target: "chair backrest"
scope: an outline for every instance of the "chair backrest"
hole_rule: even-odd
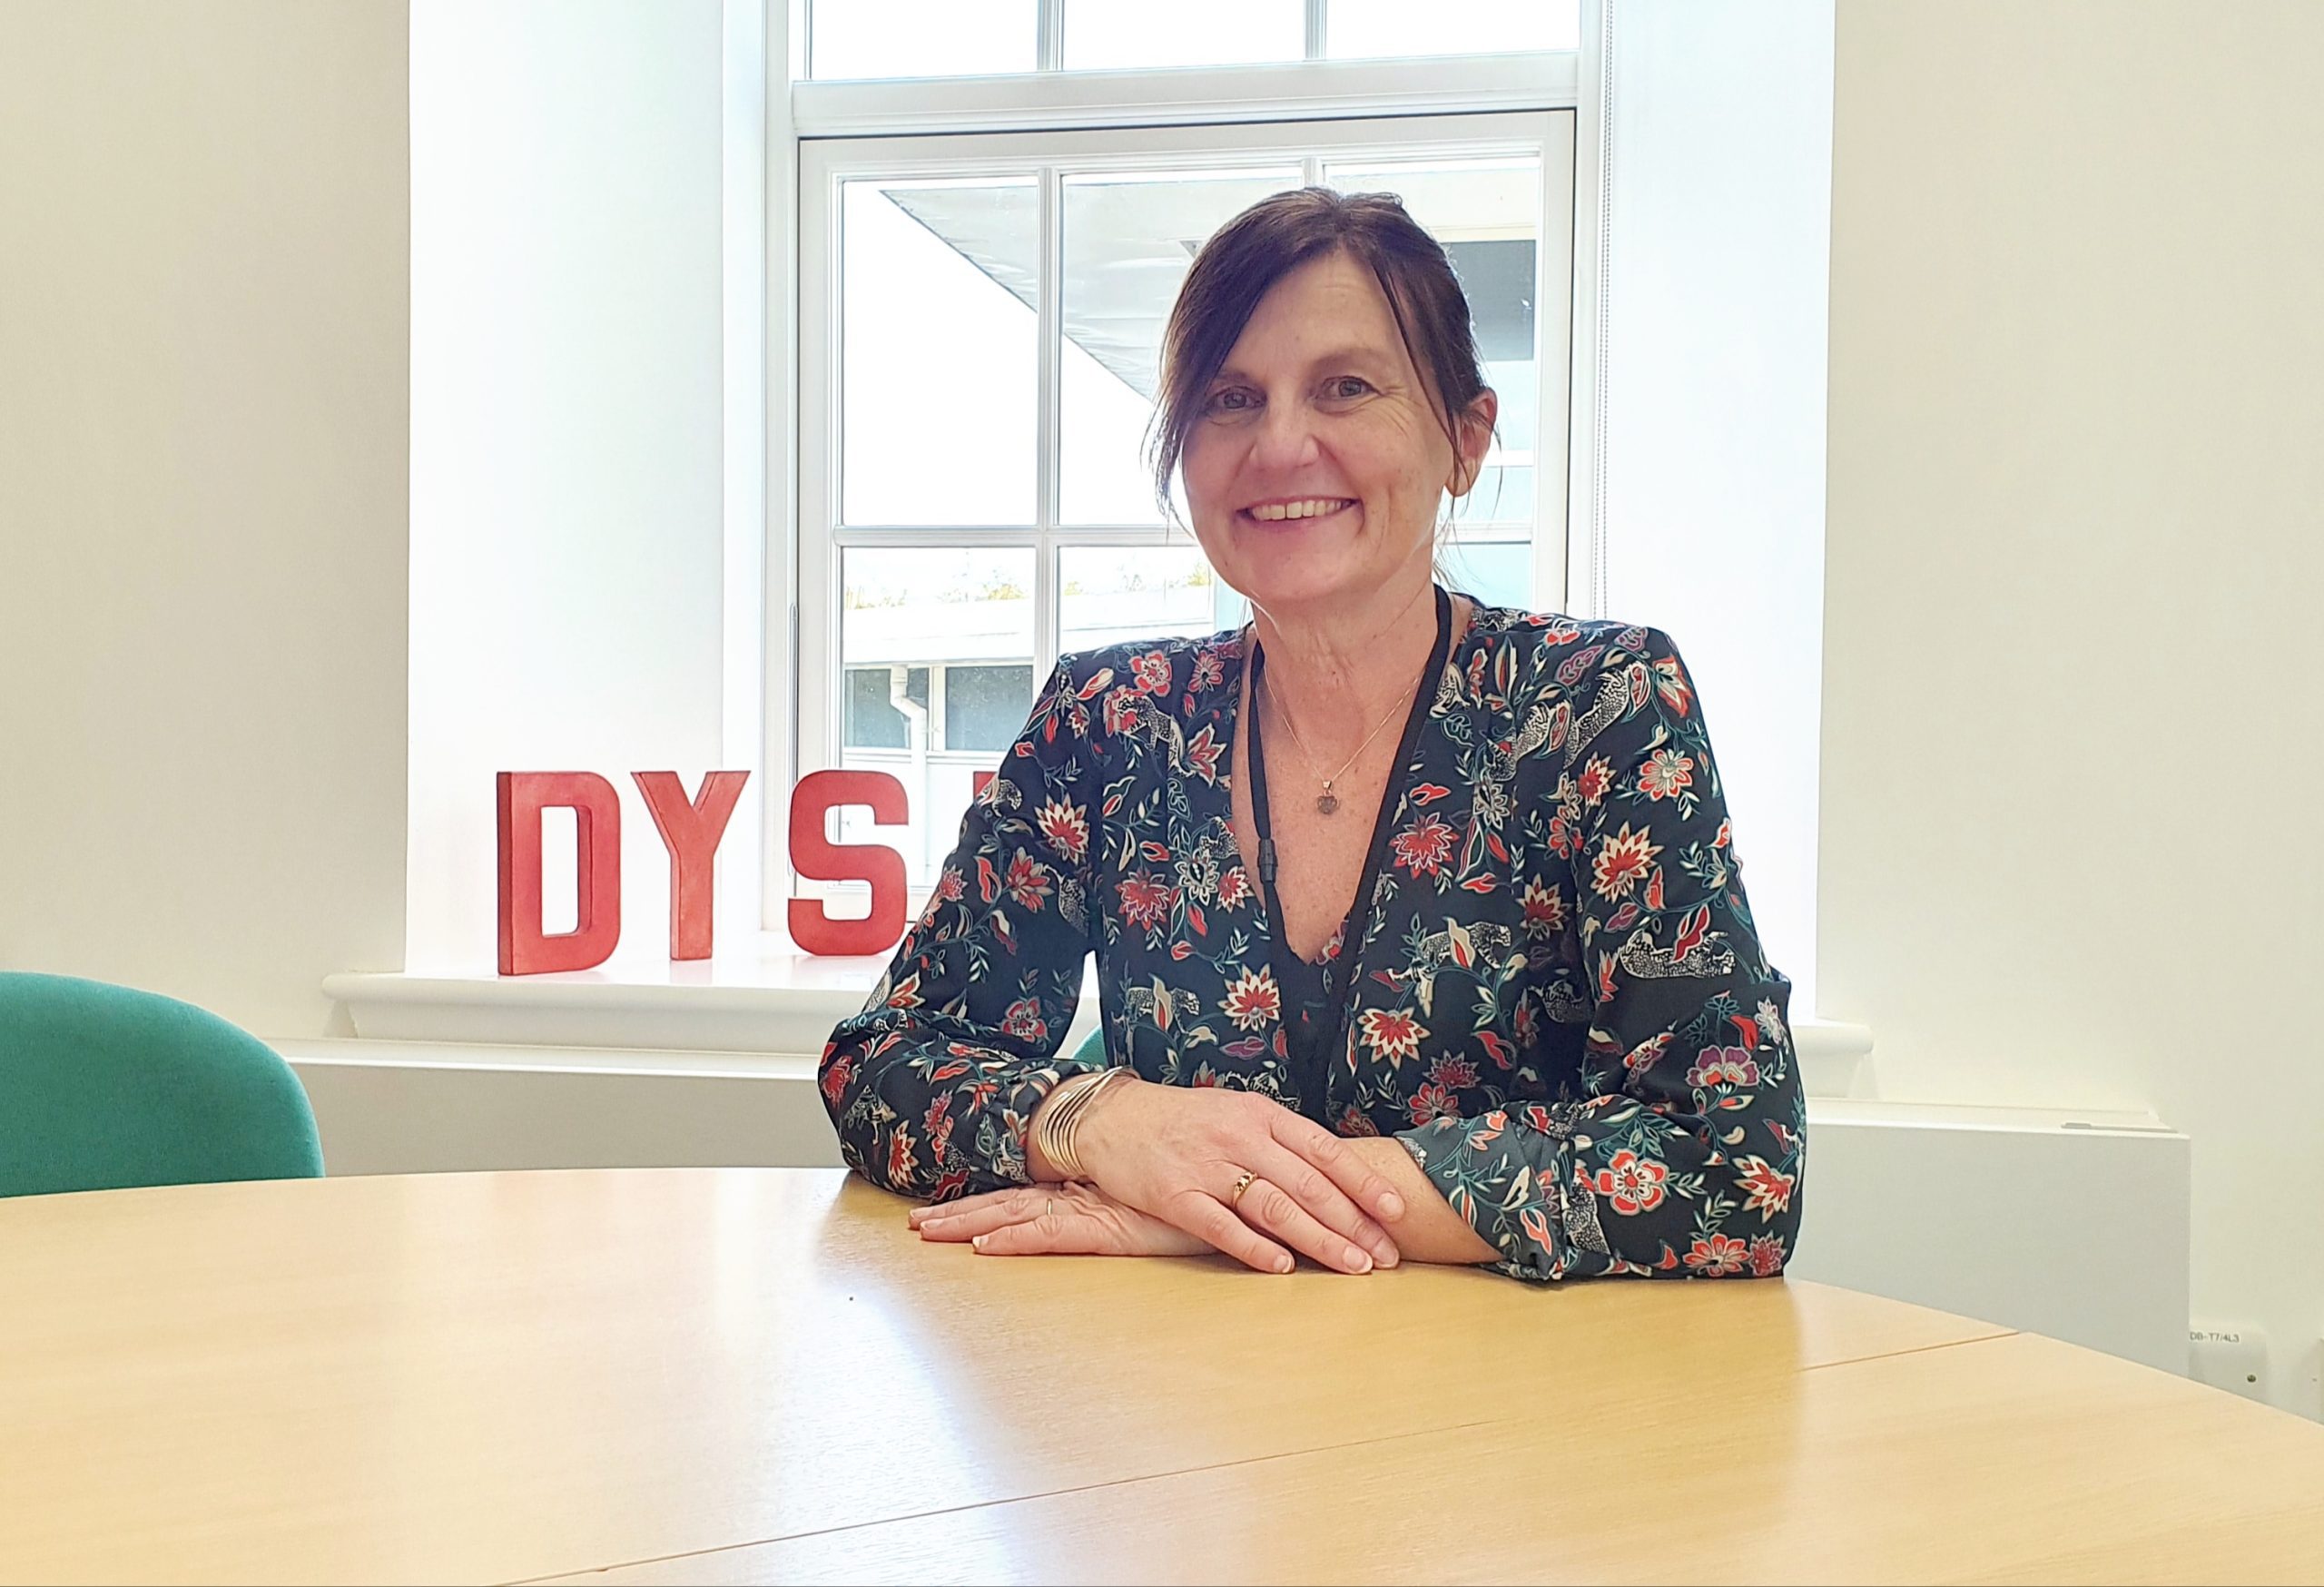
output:
[[[1108,1066],[1108,1061],[1104,1028],[1102,1024],[1091,1031],[1073,1055],[1076,1061],[1082,1064],[1101,1068]]]
[[[297,1077],[272,1050],[228,1021],[186,1003],[123,987],[49,974],[0,973],[0,1196],[246,1179],[319,1177],[323,1172],[320,1143],[310,1105]]]

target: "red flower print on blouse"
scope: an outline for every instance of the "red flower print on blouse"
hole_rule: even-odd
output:
[[[1748,1249],[1749,1268],[1755,1277],[1773,1276],[1781,1272],[1785,1263],[1785,1248],[1782,1241],[1773,1235],[1761,1235],[1751,1238]]]
[[[1581,796],[1585,803],[1593,805],[1599,803],[1614,782],[1611,766],[1602,758],[1593,756],[1587,762],[1580,778],[1578,786]]]
[[[1051,799],[1043,804],[1037,813],[1038,829],[1066,860],[1078,865],[1087,851],[1088,826],[1084,809],[1060,799]]]
[[[1435,1119],[1458,1117],[1458,1110],[1448,1089],[1441,1084],[1427,1083],[1406,1104],[1414,1128],[1427,1124]]]
[[[1668,1170],[1664,1163],[1652,1159],[1641,1159],[1628,1148],[1615,1152],[1607,1168],[1600,1169],[1589,1184],[1619,1215],[1632,1216],[1652,1210],[1663,1202]]]
[[[1593,883],[1598,895],[1611,900],[1625,900],[1635,884],[1645,878],[1661,848],[1650,841],[1650,831],[1635,831],[1626,823],[1616,834],[1603,839],[1592,864]]]
[[[1003,1029],[1007,1033],[1021,1040],[1037,1041],[1045,1039],[1048,1028],[1046,1022],[1041,1017],[1041,1005],[1037,999],[1019,999],[1009,1005],[1004,1013]]]
[[[953,1128],[953,1121],[950,1112],[952,1096],[940,1093],[931,1102],[923,1121],[927,1133],[931,1160],[940,1164],[947,1152]]]
[[[1220,907],[1230,910],[1239,907],[1252,895],[1247,874],[1240,865],[1228,868],[1220,877],[1217,891],[1217,897]]]
[[[948,903],[959,902],[965,895],[965,882],[963,874],[958,868],[946,867],[931,892],[931,902]]]
[[[1010,862],[1006,874],[1006,888],[1012,900],[1028,912],[1039,912],[1050,892],[1049,874],[1046,868],[1020,850]]]
[[[1224,663],[1218,648],[1215,646],[1206,646],[1196,653],[1190,679],[1190,688],[1196,691],[1216,686],[1224,679]]]
[[[1638,786],[1649,799],[1657,802],[1675,796],[1692,784],[1693,757],[1667,748],[1655,751],[1639,774]]]
[[[1391,839],[1395,864],[1418,876],[1437,874],[1451,853],[1454,834],[1452,827],[1435,815],[1423,815]]]
[[[1545,887],[1538,879],[1528,882],[1521,899],[1524,930],[1528,938],[1538,940],[1554,937],[1564,929],[1565,911],[1561,894],[1554,887]]]
[[[1758,1066],[1748,1051],[1739,1047],[1707,1047],[1699,1050],[1697,1061],[1687,1077],[1689,1085],[1698,1089],[1723,1086],[1755,1086],[1761,1080]]]
[[[914,1144],[906,1125],[898,1123],[890,1142],[888,1170],[892,1178],[902,1179],[913,1171],[916,1160]]]
[[[1748,1249],[1745,1241],[1721,1234],[1713,1234],[1706,1237],[1697,1237],[1683,1261],[1700,1276],[1724,1276],[1744,1270],[1749,1262]]]
[[[1652,664],[1655,686],[1664,701],[1682,718],[1689,715],[1691,698],[1691,691],[1681,665],[1676,656],[1656,658]]]
[[[1431,1066],[1430,1078],[1432,1082],[1455,1091],[1475,1085],[1478,1070],[1473,1060],[1447,1054],[1437,1058]],[[1492,1037],[1493,1032],[1479,1032],[1481,1038]]]
[[[1224,1012],[1238,1030],[1257,1030],[1280,1017],[1280,994],[1270,968],[1263,968],[1256,971],[1246,969],[1238,980],[1227,986],[1222,1004]]]
[[[831,1049],[826,1049],[825,1066],[821,1079],[822,1089],[828,1101],[835,1105],[839,1097],[854,1079],[859,1061],[854,1054],[843,1053],[834,1058],[831,1056]]]
[[[1378,1009],[1366,1009],[1360,1015],[1360,1037],[1375,1057],[1398,1066],[1406,1059],[1417,1059],[1419,1042],[1429,1034],[1409,1013]]]
[[[1131,924],[1142,930],[1156,930],[1167,917],[1174,890],[1142,869],[1117,883],[1123,917]]]
[[[1796,1181],[1794,1176],[1782,1173],[1764,1159],[1755,1155],[1740,1158],[1736,1163],[1737,1181],[1747,1191],[1746,1210],[1758,1210],[1764,1224],[1778,1213],[1788,1209]]]
[[[1168,659],[1157,650],[1136,656],[1130,663],[1137,691],[1147,694],[1160,694],[1168,691],[1171,682],[1171,668]]]
[[[1216,737],[1210,726],[1206,724],[1185,747],[1184,759],[1187,768],[1208,783],[1216,782],[1217,766],[1225,747],[1224,744]]]

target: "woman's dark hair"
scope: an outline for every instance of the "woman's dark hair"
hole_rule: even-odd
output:
[[[1157,499],[1168,514],[1170,482],[1207,389],[1264,296],[1286,274],[1313,260],[1343,251],[1371,270],[1392,309],[1400,335],[1457,457],[1461,451],[1457,419],[1485,388],[1465,295],[1443,246],[1413,220],[1393,193],[1344,193],[1318,186],[1278,192],[1251,206],[1217,230],[1197,252],[1173,307],[1164,332],[1159,400],[1148,439]]]

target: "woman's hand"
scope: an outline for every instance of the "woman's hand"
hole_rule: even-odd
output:
[[[1089,1184],[1059,1184],[1002,1190],[912,1209],[907,1220],[928,1241],[970,1243],[980,1254],[1011,1256],[1046,1254],[1175,1257],[1208,1253],[1213,1247],[1182,1229],[1124,1204]]]
[[[1388,1181],[1333,1133],[1262,1095],[1228,1089],[1173,1087],[1130,1079],[1095,1099],[1077,1127],[1077,1154],[1084,1168],[1110,1198],[1185,1232],[1261,1271],[1289,1272],[1296,1251],[1341,1272],[1357,1273],[1396,1265],[1401,1254],[1382,1224],[1403,1217],[1405,1205]],[[1256,1176],[1236,1195],[1236,1187],[1247,1171]]]

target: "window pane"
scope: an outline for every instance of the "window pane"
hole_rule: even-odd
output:
[[[949,182],[849,182],[843,187],[842,279],[842,517],[848,524],[1031,524],[1036,509],[1038,188],[1027,178]]]
[[[1325,180],[1343,191],[1394,192],[1416,220],[1444,244],[1467,297],[1485,377],[1499,400],[1495,441],[1476,486],[1456,511],[1456,521],[1472,527],[1489,523],[1533,524],[1538,487],[1533,464],[1541,415],[1536,304],[1540,222],[1541,166],[1537,157],[1329,166]]]
[[[1157,386],[1162,327],[1196,251],[1219,225],[1260,199],[1301,182],[1299,167],[1284,165],[1252,170],[1108,173],[1065,177],[1062,191],[1063,237],[1060,512],[1068,524],[1138,524],[1161,522],[1141,450]]]
[[[929,669],[898,665],[852,668],[846,671],[842,744],[850,747],[901,749],[911,747],[912,716],[906,715],[906,706],[916,706],[922,712],[929,706]],[[901,691],[902,705],[894,698]]]
[[[1038,0],[812,0],[809,42],[810,74],[816,78],[871,78],[1029,72],[1038,67]]]
[[[1580,0],[1431,0],[1423,5],[1410,0],[1329,0],[1326,54],[1334,58],[1421,55],[1528,50],[1578,50],[1580,46]]]
[[[1300,60],[1305,53],[1303,0],[1064,0],[1063,28],[1064,65],[1068,69],[1162,67]]]
[[[1440,549],[1438,559],[1441,575],[1448,586],[1473,596],[1487,604],[1525,610],[1532,607],[1533,548],[1529,542],[1474,542],[1456,537]]]
[[[1241,618],[1226,608],[1240,600],[1215,576],[1198,547],[1191,546],[1065,547],[1059,551],[1060,640],[1066,652],[1080,652],[1124,642],[1167,636],[1201,636],[1237,624]]]
[[[944,723],[941,746],[948,751],[978,751],[997,754],[1011,744],[1026,724],[1034,687],[1033,669],[1029,664],[1019,665],[950,665],[943,669]]]
[[[843,552],[842,648],[851,707],[861,672],[888,678],[900,667],[921,686],[906,695],[911,709],[899,709],[883,684],[879,699],[906,721],[901,743],[881,743],[875,727],[860,743],[851,731],[842,751],[843,767],[889,771],[905,785],[911,819],[907,828],[874,827],[861,808],[842,813],[840,842],[885,843],[903,853],[913,886],[930,882],[957,838],[977,771],[996,768],[999,750],[1013,739],[1029,716],[1033,689],[1033,553],[1029,549],[849,548]],[[954,731],[950,714],[956,704],[965,708],[965,740]]]

